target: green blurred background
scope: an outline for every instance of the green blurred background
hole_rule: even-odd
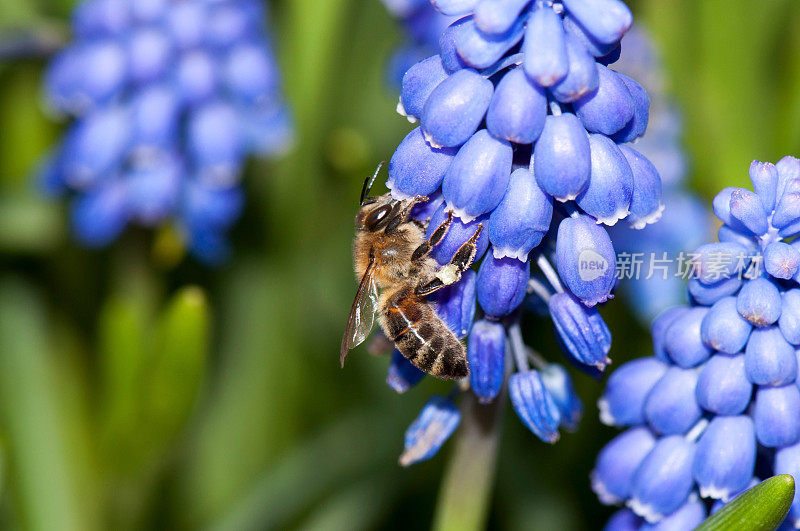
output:
[[[62,125],[42,112],[41,59],[0,64],[0,472],[0,527],[87,530],[104,528],[319,529],[428,528],[433,517],[442,471],[452,444],[431,461],[402,470],[396,463],[405,429],[431,393],[448,391],[444,383],[428,380],[401,397],[383,384],[388,360],[373,358],[360,348],[341,371],[337,350],[355,288],[351,267],[352,218],[363,177],[388,156],[411,126],[394,112],[396,96],[385,81],[384,64],[402,36],[378,0],[273,0],[274,35],[297,128],[296,148],[279,161],[253,161],[246,171],[247,209],[233,234],[234,256],[226,266],[210,271],[180,256],[168,230],[153,234],[131,231],[108,251],[81,250],[70,241],[63,205],[39,199],[30,177],[38,158],[56,139]],[[745,184],[750,159],[772,160],[800,152],[800,5],[796,0],[652,0],[631,3],[638,20],[653,33],[666,63],[669,90],[684,113],[692,186],[709,198],[722,186]],[[506,411],[489,526],[510,529],[595,529],[609,514],[590,491],[588,477],[596,452],[615,432],[598,424],[595,405],[601,384],[576,374],[586,411],[580,430],[551,447],[540,442]],[[72,0],[7,0],[0,3],[0,36],[22,27],[64,31]],[[616,364],[649,351],[649,338],[617,299],[603,311],[615,336],[611,354]],[[529,344],[555,359],[555,344],[547,321],[526,330]]]

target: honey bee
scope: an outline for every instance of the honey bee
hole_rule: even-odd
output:
[[[446,379],[460,379],[468,376],[469,370],[465,347],[436,313],[426,296],[445,286],[455,283],[470,266],[476,255],[476,243],[483,227],[479,225],[472,237],[459,248],[448,264],[440,267],[429,255],[433,247],[445,237],[453,218],[452,211],[440,226],[426,239],[426,225],[410,217],[411,209],[418,203],[427,201],[426,197],[418,196],[403,200],[394,200],[389,193],[375,197],[366,197],[379,171],[380,165],[374,175],[366,180],[362,189],[360,209],[356,217],[356,233],[353,244],[354,266],[356,277],[360,282],[351,310],[342,342],[340,359],[342,367],[350,350],[365,340],[372,328],[376,316],[383,331],[401,353],[417,368],[436,377]]]

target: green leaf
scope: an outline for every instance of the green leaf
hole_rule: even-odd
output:
[[[785,474],[769,478],[740,495],[698,527],[696,531],[771,531],[777,528],[785,518],[793,501],[795,486],[792,476]]]

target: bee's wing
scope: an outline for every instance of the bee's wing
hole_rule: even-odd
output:
[[[343,366],[349,350],[363,342],[371,331],[378,306],[378,292],[373,277],[375,262],[371,260],[360,282],[351,310],[342,342],[340,354],[340,361]]]

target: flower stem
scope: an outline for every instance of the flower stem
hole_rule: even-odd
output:
[[[460,406],[462,414],[462,422],[454,443],[454,447],[447,464],[437,503],[433,529],[440,531],[461,531],[480,530],[486,527],[494,481],[498,445],[501,429],[502,406],[505,402],[505,390],[491,404],[479,404],[475,395],[470,392],[464,393]]]

